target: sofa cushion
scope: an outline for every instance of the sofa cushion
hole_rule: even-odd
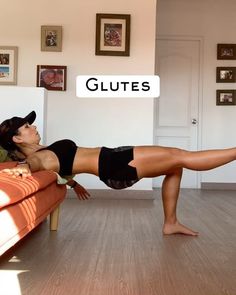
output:
[[[66,194],[66,185],[57,185],[56,181],[52,183],[52,184],[19,202],[5,207],[0,210],[0,256],[28,233],[47,217],[48,214],[52,212],[63,200]]]
[[[16,203],[22,200],[32,194],[38,191],[43,189],[49,185],[53,182],[55,182],[57,178],[56,174],[52,171],[39,171],[33,173],[32,177],[24,179],[19,177],[15,178],[4,173],[0,173],[0,208]],[[13,162],[8,162],[3,164],[2,166],[0,162],[0,170],[13,167],[17,164]]]

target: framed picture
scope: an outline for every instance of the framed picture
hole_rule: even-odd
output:
[[[130,15],[126,14],[96,14],[96,47],[95,51],[96,55],[124,56],[130,56]]]
[[[217,67],[216,74],[216,82],[219,83],[232,83],[236,81],[236,68],[234,67]]]
[[[217,44],[217,59],[220,60],[235,60],[236,58],[236,44]]]
[[[38,65],[37,68],[37,87],[43,87],[49,90],[58,91],[65,91],[66,89],[67,66],[47,65]]]
[[[41,26],[41,51],[47,51],[58,52],[62,51],[62,26]]]
[[[236,99],[235,90],[217,90],[216,93],[216,105],[236,105]]]
[[[17,67],[18,51],[18,47],[10,46],[0,46],[0,85],[16,85],[17,83]]]

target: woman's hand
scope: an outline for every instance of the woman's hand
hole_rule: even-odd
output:
[[[20,164],[15,167],[10,169],[4,169],[0,171],[1,173],[5,173],[13,177],[20,177],[24,179],[31,176],[31,172],[28,164]]]
[[[88,191],[82,186],[76,182],[76,184],[73,188],[77,196],[80,200],[85,200],[89,199],[90,195]]]
[[[68,180],[67,184],[72,188],[73,188],[77,196],[80,200],[85,200],[89,199],[90,195],[88,191],[82,186],[75,181],[76,180],[71,179],[69,180]]]

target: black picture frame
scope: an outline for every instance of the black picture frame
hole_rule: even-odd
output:
[[[216,82],[219,83],[232,83],[236,82],[236,67],[217,67],[216,70]]]
[[[220,60],[235,60],[236,58],[236,44],[217,44],[217,59]]]
[[[236,105],[236,90],[228,90],[223,89],[225,90],[216,90],[216,105],[221,106],[227,106]]]
[[[96,55],[115,56],[130,56],[130,24],[131,18],[130,14],[104,14],[96,13],[96,30],[95,53]]]

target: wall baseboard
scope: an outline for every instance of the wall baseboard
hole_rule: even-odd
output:
[[[147,199],[154,200],[157,193],[157,191],[153,190],[127,190],[129,189],[122,190],[102,189],[91,189],[89,190],[88,190],[90,194],[92,199]],[[77,198],[76,195],[72,189],[68,189],[67,192],[67,198]]]
[[[236,190],[236,183],[220,183],[206,182],[202,182],[201,185],[201,189],[216,190]]]

